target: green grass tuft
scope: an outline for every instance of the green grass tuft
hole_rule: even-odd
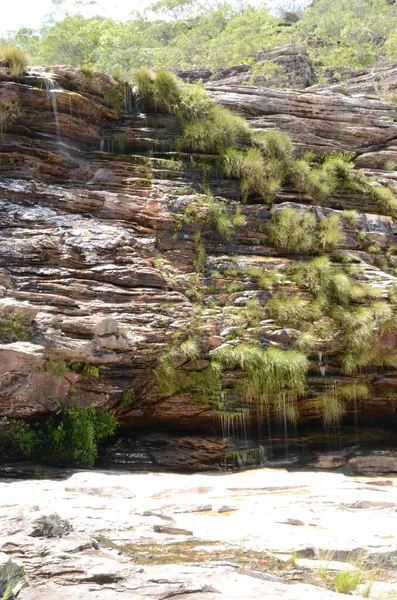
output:
[[[24,74],[28,63],[27,57],[24,51],[20,48],[16,46],[10,45],[0,45],[0,65],[4,65],[9,67],[11,76],[14,77],[18,77]]]

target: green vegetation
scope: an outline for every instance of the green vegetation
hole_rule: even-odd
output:
[[[89,66],[112,73],[125,74],[145,64],[153,69],[222,68],[251,60],[253,64],[251,79],[258,77],[266,78],[271,85],[284,82],[285,77],[277,63],[255,63],[252,58],[256,53],[292,42],[306,44],[311,57],[318,65],[334,67],[335,76],[343,80],[345,68],[358,68],[374,64],[378,58],[394,63],[397,56],[397,37],[396,32],[397,10],[396,4],[383,0],[317,0],[302,11],[300,21],[288,27],[281,26],[278,18],[272,14],[264,3],[255,7],[245,3],[213,2],[210,8],[197,0],[182,1],[164,0],[152,4],[150,12],[136,13],[128,20],[122,22],[102,17],[85,18],[80,14],[66,14],[63,19],[48,18],[40,29],[21,28],[10,40],[24,50],[35,64],[69,64],[73,66]]]
[[[178,105],[180,96],[181,85],[177,78],[171,72],[162,70],[155,73],[145,67],[139,67],[133,71],[133,88],[138,103],[142,109],[153,110],[164,113],[173,113]]]
[[[289,295],[284,292],[280,292],[273,295],[271,299],[266,304],[266,311],[269,317],[277,322],[277,324],[283,327],[290,327],[297,326],[308,317],[308,301],[296,295]]]
[[[0,45],[0,66],[6,66],[10,69],[10,73],[12,77],[17,77],[22,76],[24,72],[28,63],[27,57],[24,51],[20,48],[16,46],[12,45]]]
[[[266,231],[268,235],[270,243],[277,248],[288,253],[313,253],[324,250],[331,250],[341,244],[345,238],[340,220],[336,214],[331,214],[320,218],[317,224],[314,213],[298,209],[287,207],[283,207],[275,212],[266,227]]]
[[[2,455],[12,460],[18,460],[35,459],[52,464],[86,465],[92,466],[97,455],[99,443],[114,433],[117,427],[117,420],[110,414],[94,408],[84,408],[75,403],[57,408],[56,414],[42,423],[29,423],[25,421],[16,421],[7,432],[0,437],[0,446]]]
[[[167,396],[188,392],[193,402],[214,407],[222,411],[222,392],[228,388],[226,372],[237,369],[242,371],[242,375],[237,386],[237,390],[247,402],[260,402],[278,413],[282,411],[291,422],[297,419],[296,398],[305,388],[306,374],[309,364],[304,354],[295,350],[284,350],[274,347],[264,349],[254,343],[242,343],[224,346],[208,355],[209,365],[200,371],[183,370],[185,366],[198,358],[203,356],[198,342],[191,338],[181,343],[175,338],[172,348],[159,358],[155,376],[155,382],[161,392]]]
[[[295,350],[284,350],[275,347],[271,347],[265,350],[253,344],[238,344],[234,346],[226,346],[216,351],[215,356],[217,361],[226,369],[241,369],[245,376],[241,383],[242,393],[248,401],[253,400],[265,403],[278,400],[278,395],[288,392],[292,395],[302,393],[305,388],[306,374],[308,367],[308,362],[305,355]]]
[[[315,245],[315,216],[310,212],[298,210],[288,207],[284,207],[274,213],[269,223],[266,228],[270,243],[275,247],[286,252],[299,252],[306,253],[311,252]]]
[[[20,590],[28,585],[24,575],[24,569],[9,559],[0,569],[0,574],[1,578],[0,583],[0,588],[1,600],[15,600],[19,594]]]
[[[187,123],[184,128],[184,134],[180,141],[181,147],[198,152],[213,153],[223,153],[227,148],[236,146],[239,143],[248,142],[250,133],[248,124],[244,119],[234,114],[229,110],[221,106],[213,105],[208,110],[207,114],[201,118]]]
[[[341,571],[335,576],[334,581],[335,591],[341,593],[346,594],[350,594],[355,591],[361,579],[361,574],[359,570],[349,570],[345,571]]]
[[[119,410],[120,409],[129,408],[134,403],[136,396],[135,391],[132,387],[124,393],[118,405]]]
[[[9,104],[0,103],[0,137],[6,133],[7,129],[13,122],[17,118],[20,113],[20,104],[18,100]]]
[[[70,369],[75,372],[83,375],[87,377],[95,378],[99,378],[100,375],[98,367],[94,365],[82,362],[72,362],[70,365]]]
[[[30,323],[30,319],[22,309],[17,309],[5,315],[0,315],[0,343],[10,343],[18,341],[29,341],[31,337]]]

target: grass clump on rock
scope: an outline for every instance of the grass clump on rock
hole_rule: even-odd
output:
[[[224,153],[228,147],[234,147],[240,142],[248,142],[250,135],[248,123],[242,118],[223,107],[216,105],[212,105],[205,116],[198,120],[189,122],[185,125],[183,135],[180,141],[181,147],[191,150],[208,153]]]
[[[12,77],[17,77],[21,76],[25,72],[28,62],[27,56],[24,51],[20,48],[16,46],[12,45],[0,45],[0,66],[5,66],[10,69],[10,73]]]
[[[287,207],[284,207],[274,213],[270,221],[266,226],[266,230],[270,243],[275,247],[286,252],[298,252],[307,253],[313,250],[315,243],[315,218],[312,213]]]
[[[143,108],[149,110],[157,110],[158,112],[171,114],[178,104],[180,95],[181,85],[177,77],[168,71],[159,71],[156,73],[145,67],[138,67],[133,73],[133,89],[139,105]]]
[[[286,206],[280,209],[275,212],[266,227],[266,231],[268,235],[270,243],[277,248],[286,252],[307,253],[311,253],[320,250],[330,250],[337,247],[345,238],[340,220],[338,215],[332,214],[328,216],[321,217],[317,222],[314,213]]]

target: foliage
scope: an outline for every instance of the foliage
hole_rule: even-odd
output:
[[[0,588],[1,600],[15,600],[19,594],[20,590],[28,585],[24,575],[24,571],[22,567],[10,560],[1,566],[0,571],[1,580],[0,581]]]
[[[359,570],[349,570],[347,571],[341,571],[335,576],[334,581],[335,591],[339,593],[350,594],[356,590],[361,578],[361,574]]]
[[[129,407],[134,403],[136,394],[135,395],[135,391],[132,387],[124,393],[118,405],[119,410],[120,409],[127,408]]]
[[[30,319],[22,309],[17,309],[4,316],[0,316],[0,342],[6,343],[10,343],[18,341],[29,341],[31,337],[30,327]]]
[[[339,246],[346,239],[340,221],[339,216],[335,214],[329,214],[331,215],[320,218],[318,225],[318,232],[317,236],[319,247],[324,250],[330,250]]]
[[[343,399],[339,397],[337,393],[325,392],[327,393],[322,394],[317,397],[315,402],[317,408],[322,412],[323,420],[325,425],[331,425],[337,423],[339,423],[341,419],[346,412],[346,407]]]
[[[123,96],[119,87],[114,85],[110,85],[105,88],[104,93],[104,99],[107,105],[111,108],[117,113],[121,113],[124,107],[124,101]]]
[[[321,250],[331,250],[338,247],[345,239],[342,226],[338,215],[332,214],[320,218],[317,223],[313,213],[302,210],[289,207],[283,207],[275,212],[272,216],[270,221],[265,228],[269,238],[270,243],[281,250],[288,252],[312,253]]]
[[[294,146],[290,136],[286,132],[282,132],[276,129],[271,129],[268,131],[257,134],[253,137],[253,143],[260,148],[263,155],[267,160],[275,159],[279,161],[284,165],[288,164],[293,160]]]
[[[216,1],[210,6],[197,0],[182,2],[167,1],[155,3],[151,10],[142,14],[134,12],[130,19],[123,22],[101,17],[85,18],[80,14],[68,14],[62,19],[47,20],[39,30],[21,28],[10,41],[27,52],[34,64],[66,64],[74,66],[94,65],[96,69],[111,72],[117,67],[126,73],[145,64],[154,69],[220,68],[252,61],[252,75],[266,76],[273,81],[277,81],[279,67],[270,63],[263,65],[252,59],[257,53],[292,41],[307,45],[309,53],[317,64],[333,67],[343,73],[343,67],[358,68],[372,64],[380,57],[392,62],[397,58],[397,38],[395,27],[397,16],[396,5],[383,0],[318,0],[303,11],[299,22],[287,28],[279,26],[279,20],[270,14],[266,4],[254,5]]]
[[[312,251],[315,244],[315,216],[310,212],[298,210],[288,207],[284,207],[275,212],[266,227],[266,231],[269,238],[270,243],[277,248],[286,252],[302,252],[304,253]]]
[[[179,104],[180,92],[180,84],[175,75],[170,72],[165,70],[157,71],[154,80],[154,96],[153,101],[154,107],[157,111],[165,113],[172,113]]]
[[[154,108],[155,82],[155,74],[151,70],[146,67],[138,67],[133,73],[133,81],[134,85],[133,89],[139,105],[144,108],[150,109]]]
[[[243,393],[248,400],[258,400],[266,403],[278,393],[289,391],[294,394],[301,393],[305,387],[305,378],[308,367],[308,361],[304,354],[295,350],[284,350],[275,347],[271,347],[265,350],[252,344],[242,343],[235,346],[225,346],[215,352],[216,360],[222,364],[224,368],[231,369],[239,368],[245,373],[245,378],[241,385]]]
[[[60,359],[48,358],[43,366],[45,371],[50,372],[53,377],[59,378],[63,378],[69,373],[68,368],[64,360]]]
[[[16,77],[22,76],[24,72],[28,63],[27,57],[24,51],[20,48],[16,46],[10,45],[0,45],[0,65],[4,65],[9,67],[11,76]]]
[[[257,147],[251,147],[245,151],[241,151],[234,148],[228,148],[224,154],[224,170],[227,176],[240,179],[241,192],[245,198],[252,194],[256,194],[266,201],[271,201],[283,183],[283,167],[280,161],[273,159],[266,160],[263,155],[262,151]]]
[[[0,103],[0,137],[5,134],[9,125],[12,124],[15,119],[19,116],[20,112],[20,105],[19,101],[15,101],[10,103],[11,104]]]
[[[70,365],[71,370],[77,373],[79,373],[87,377],[95,378],[99,378],[100,375],[98,367],[94,365],[82,362],[72,362]]]
[[[289,295],[283,292],[281,292],[273,295],[271,299],[266,304],[266,311],[269,317],[275,321],[279,325],[283,327],[291,327],[296,326],[306,319],[308,310],[308,302],[304,299],[296,295]]]
[[[211,104],[208,94],[202,86],[198,85],[191,85],[185,84],[181,89],[177,106],[175,111],[177,116],[184,121],[191,121],[203,118],[207,115]]]
[[[99,443],[114,433],[117,427],[117,420],[110,414],[94,408],[84,408],[75,403],[62,407],[58,406],[56,415],[41,423],[30,423],[23,421],[16,421],[11,427],[9,431],[0,438],[0,442],[4,455],[14,460],[22,460],[34,458],[53,464],[75,464],[92,466],[97,455]]]
[[[212,105],[209,109],[206,116],[196,120],[187,123],[184,128],[183,136],[180,141],[181,147],[190,150],[211,153],[221,153],[230,147],[235,147],[239,142],[243,142],[248,140],[250,136],[249,127],[246,121],[225,108],[217,105]]]

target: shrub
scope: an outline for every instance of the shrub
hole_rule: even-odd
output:
[[[334,424],[339,423],[341,419],[346,412],[346,407],[344,402],[342,398],[339,398],[337,393],[329,391],[323,394],[319,395],[316,399],[315,403],[317,408],[321,411],[324,423],[324,425],[330,425]]]
[[[287,252],[308,252],[312,251],[315,245],[315,218],[312,213],[298,210],[288,207],[284,207],[274,213],[266,228],[270,243],[277,248]]]
[[[79,373],[87,377],[95,378],[99,378],[100,374],[99,372],[99,368],[94,365],[82,362],[72,362],[70,365],[71,370],[77,373]]]
[[[341,571],[335,576],[334,583],[335,588],[336,592],[346,594],[350,594],[356,590],[360,582],[361,577],[361,573],[357,570],[358,571]]]
[[[315,296],[328,293],[330,282],[334,269],[329,258],[325,256],[320,256],[308,262],[297,263],[287,270],[289,274],[298,284],[303,285]]]
[[[337,183],[337,185],[342,186],[352,180],[353,176],[353,163],[344,159],[343,157],[337,156],[331,156],[325,160],[323,164],[323,171],[327,173],[332,176]]]
[[[367,190],[370,195],[376,202],[380,209],[383,214],[388,215],[395,215],[397,211],[397,200],[392,191],[388,188],[380,185],[376,185],[374,183],[367,185]]]
[[[266,304],[266,311],[269,317],[274,320],[277,324],[284,327],[299,325],[302,321],[306,319],[308,302],[302,298],[296,295],[292,296],[284,292],[280,292],[273,295],[271,299]]]
[[[329,216],[320,218],[318,226],[318,241],[320,248],[330,250],[339,246],[345,239],[345,237],[338,214],[330,214]]]
[[[16,101],[9,104],[0,103],[0,137],[6,133],[8,126],[14,122],[14,121],[19,115],[21,111],[21,106],[19,101]]]
[[[66,464],[93,465],[98,452],[98,443],[107,437],[113,434],[117,427],[117,421],[113,415],[94,408],[83,408],[76,404],[72,404],[58,409],[57,414],[43,423],[30,424],[23,421],[16,421],[7,433],[3,435],[0,441],[4,455],[14,460],[35,458],[53,464]]]
[[[225,203],[213,197],[211,192],[207,192],[206,197],[197,196],[194,201],[188,204],[184,212],[183,221],[186,223],[194,223],[201,224],[201,230],[195,233],[197,237],[196,242],[201,242],[201,232],[207,224],[213,226],[218,233],[225,239],[229,239],[235,226],[234,218],[228,215]],[[246,221],[241,219],[239,214],[237,214],[237,223]]]
[[[307,194],[315,201],[321,201],[333,195],[337,185],[336,179],[332,173],[328,171],[324,168],[311,169],[307,182]]]
[[[353,228],[355,229],[357,227],[358,223],[359,215],[357,211],[355,210],[343,210],[342,214],[342,218]]]
[[[8,45],[0,45],[0,65],[5,65],[9,67],[11,76],[16,77],[22,76],[24,72],[28,63],[27,57],[23,50],[16,46]]]
[[[227,148],[236,146],[239,142],[248,141],[250,134],[248,123],[242,118],[234,114],[224,107],[214,105],[210,107],[206,116],[196,121],[187,123],[185,126],[183,136],[179,142],[185,148],[201,152],[216,153],[223,153]]]
[[[29,330],[30,321],[27,315],[20,309],[16,309],[6,316],[0,316],[0,342],[10,343],[18,341],[29,341],[31,337],[30,328]]]
[[[69,373],[68,368],[64,360],[58,359],[48,358],[43,366],[45,371],[49,372],[54,377],[59,378],[63,378]]]
[[[191,121],[204,118],[207,114],[211,105],[211,101],[207,93],[204,88],[198,85],[191,85],[185,84],[181,89],[176,110],[176,115],[181,119],[185,121]]]
[[[168,71],[163,70],[157,72],[154,79],[154,95],[153,100],[154,108],[160,112],[165,113],[173,113],[177,108],[179,104],[181,86],[179,81],[175,75]]]
[[[303,159],[298,159],[291,164],[288,171],[289,180],[293,188],[302,194],[310,196],[313,200],[320,201],[332,195],[335,190],[337,183],[334,174],[322,167],[311,168],[308,162]]]
[[[154,108],[155,79],[155,74],[149,69],[145,67],[139,67],[133,71],[133,81],[134,85],[133,90],[136,96],[138,104],[143,108],[150,109]]]
[[[284,350],[273,347],[264,350],[258,346],[246,343],[221,348],[215,352],[216,359],[224,368],[233,369],[238,367],[244,371],[245,377],[242,383],[242,389],[247,400],[258,400],[265,403],[278,400],[275,395],[289,391],[293,394],[301,393],[305,386],[305,378],[309,363],[304,354],[295,350]]]
[[[224,170],[227,176],[241,179],[241,191],[245,197],[251,194],[258,194],[263,200],[271,200],[281,187],[284,181],[285,173],[284,163],[278,158],[274,157],[264,158],[262,151],[259,147],[252,147],[243,152],[232,148],[227,149],[224,154]]]
[[[97,455],[98,443],[107,437],[113,434],[117,426],[117,420],[111,414],[92,408],[85,408],[75,405],[71,405],[61,409],[59,416],[50,419],[47,425],[45,436],[48,446],[48,452],[51,459],[56,461],[60,460],[72,463],[93,465]]]
[[[123,96],[119,87],[114,85],[110,85],[104,89],[104,99],[107,105],[117,113],[121,113],[124,107],[124,100]]]
[[[12,439],[12,444],[15,448],[18,454],[22,457],[28,459],[35,454],[41,443],[40,435],[27,423],[21,420],[22,421],[16,421],[11,425],[10,432],[10,436]]]
[[[253,141],[261,150],[264,156],[269,159],[278,159],[284,166],[290,163],[293,157],[294,149],[294,145],[290,136],[286,133],[275,129],[268,130],[270,131],[254,135]]]
[[[344,273],[340,271],[336,271],[332,276],[329,281],[329,287],[328,292],[333,299],[337,299],[341,302],[346,303],[350,300],[353,284],[352,280]]]
[[[308,183],[311,171],[310,166],[306,160],[302,159],[296,159],[290,166],[288,173],[289,180],[293,188],[302,194],[306,194],[309,193],[309,188]]]

